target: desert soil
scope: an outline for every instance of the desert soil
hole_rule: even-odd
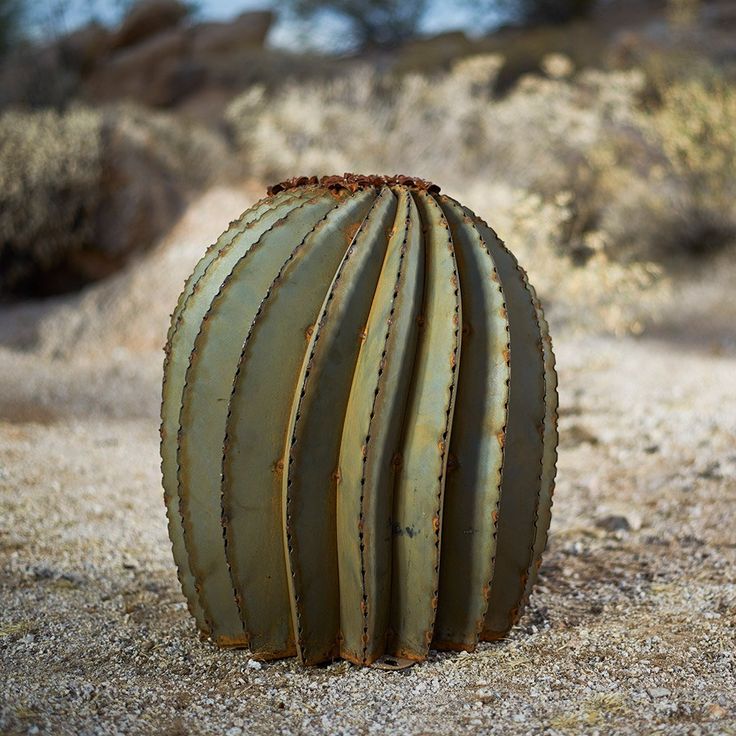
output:
[[[164,246],[141,268],[76,300],[8,310],[0,317],[0,645],[0,732],[4,734],[200,734],[437,733],[736,734],[736,347],[726,340],[677,335],[620,339],[557,334],[561,408],[561,441],[552,531],[538,586],[525,617],[505,641],[480,645],[474,654],[432,653],[428,662],[398,673],[359,668],[342,662],[304,671],[292,660],[260,664],[243,651],[220,651],[198,638],[178,587],[167,536],[159,473],[157,418],[162,339],[166,314],[194,257],[238,208],[243,196],[220,191],[187,217],[172,237],[180,246],[175,258]],[[196,221],[205,209],[216,231]],[[155,265],[168,275],[157,289]]]

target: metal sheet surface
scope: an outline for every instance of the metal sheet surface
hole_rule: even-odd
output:
[[[504,291],[509,320],[511,365],[508,421],[505,438],[503,475],[495,565],[482,639],[502,638],[518,618],[531,565],[536,531],[535,524],[541,484],[545,406],[545,382],[541,333],[531,291],[528,287],[526,276],[514,257],[486,224],[475,216],[475,225],[493,256]]]
[[[188,319],[190,310],[201,315],[185,375],[179,420],[177,463],[179,504],[190,568],[195,579],[200,604],[210,625],[213,638],[222,645],[243,645],[246,640],[234,596],[224,551],[220,504],[221,462],[228,402],[233,379],[244,337],[266,290],[283,263],[299,242],[300,236],[294,233],[307,233],[335,204],[334,197],[326,196],[313,200],[306,200],[285,212],[238,258],[234,258],[234,249],[222,251],[208,273],[225,274],[211,300],[209,293],[193,296],[183,318]]]
[[[336,477],[342,428],[358,352],[396,210],[396,198],[389,188],[384,187],[373,210],[339,266],[324,302],[306,354],[290,419],[287,445],[289,456],[283,485],[285,541],[298,654],[302,663],[311,664],[326,660],[338,654],[339,604],[335,507]]]
[[[425,229],[425,286],[421,327],[404,425],[401,464],[394,492],[391,630],[388,652],[397,657],[419,660],[426,657],[432,638],[438,595],[443,494],[460,359],[462,314],[459,281],[450,231],[440,205],[424,191],[414,194]]]
[[[327,214],[273,281],[256,314],[242,349],[230,397],[223,461],[222,498],[222,517],[225,530],[226,552],[233,582],[253,655],[265,659],[296,654],[283,543],[282,488],[286,435],[293,399],[310,334],[337,267],[375,199],[375,191],[366,191],[357,194]]]
[[[245,251],[291,206],[295,206],[302,197],[280,196],[274,199],[274,206],[259,206],[241,222],[234,223],[210,248],[186,283],[173,314],[165,351],[163,378],[160,434],[161,469],[170,540],[179,578],[188,606],[200,630],[209,633],[210,629],[200,605],[187,555],[179,509],[177,470],[177,438],[182,389],[188,360],[202,313],[202,309],[191,312],[184,320],[182,315],[189,308],[193,295],[202,294],[206,299],[199,304],[204,305],[218,287],[227,269],[227,264],[220,261],[220,255],[230,253],[234,256]],[[284,208],[279,215],[276,206]]]
[[[421,224],[415,202],[406,188],[399,188],[396,218],[368,319],[353,378],[341,442],[337,492],[337,545],[340,597],[340,656],[367,665],[382,655],[385,649],[391,594],[391,513],[396,465],[394,461],[400,449],[401,432],[416,346],[417,322],[421,310],[424,272]]]
[[[547,543],[548,532],[551,520],[552,506],[556,472],[558,433],[557,425],[558,409],[557,376],[555,366],[555,358],[548,325],[534,289],[530,286],[535,298],[535,305],[541,330],[544,355],[545,381],[545,410],[543,443],[544,449],[543,454],[541,486],[536,525],[536,532],[532,564],[525,592],[525,599],[527,601],[537,578],[538,572]]]
[[[440,197],[440,202],[450,225],[458,264],[462,297],[462,360],[460,366],[444,501],[438,611],[433,644],[436,648],[474,650],[482,628],[488,603],[496,547],[497,522],[500,500],[504,439],[507,420],[510,371],[508,322],[503,292],[492,256],[472,221],[459,206],[447,197]]]

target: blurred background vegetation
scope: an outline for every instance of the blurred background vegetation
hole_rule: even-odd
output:
[[[639,333],[660,324],[665,306],[695,284],[731,280],[736,228],[736,3],[726,0],[503,0],[406,3],[393,0],[290,0],[282,2],[147,0],[0,0],[0,300],[10,305],[49,297],[54,304],[130,269],[151,270],[150,255],[203,193],[217,187],[244,192],[243,208],[267,183],[297,174],[361,172],[405,173],[432,179],[486,217],[519,254],[559,324],[586,330]],[[171,300],[191,265],[185,257],[181,268],[161,275],[161,300]],[[714,287],[697,297],[693,309],[707,315],[722,293]]]

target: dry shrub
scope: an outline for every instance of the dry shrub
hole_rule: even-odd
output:
[[[496,100],[492,90],[503,59],[493,54],[464,59],[449,72],[431,77],[412,75],[390,79],[366,68],[327,83],[291,86],[269,93],[257,86],[234,101],[227,112],[227,122],[252,174],[273,181],[297,174],[357,171],[413,174],[438,181],[447,192],[467,203],[488,220],[521,257],[557,322],[617,332],[640,331],[658,308],[665,288],[657,267],[647,261],[618,262],[610,236],[597,225],[595,216],[581,210],[593,201],[576,193],[588,190],[584,173],[591,170],[587,162],[614,131],[636,126],[639,96],[645,80],[637,71],[606,73],[589,70],[572,79],[525,76],[511,94]]]
[[[127,105],[98,110],[76,108],[69,111],[6,112],[0,118],[0,295],[42,295],[71,289],[107,274],[120,267],[133,253],[146,248],[171,226],[187,200],[187,195],[202,186],[225,159],[224,145],[216,136],[161,114],[155,115]]]
[[[651,323],[658,319],[670,294],[670,283],[656,263],[643,260],[623,262],[610,257],[606,233],[601,230],[589,230],[582,239],[587,252],[585,259],[576,259],[570,256],[569,235],[576,214],[572,204],[574,197],[573,192],[563,191],[551,200],[527,191],[495,186],[490,188],[477,182],[464,192],[465,201],[477,212],[484,213],[500,236],[505,240],[517,255],[544,302],[546,311],[556,328],[563,327],[576,331],[602,331],[614,334],[639,334]]]
[[[593,213],[601,229],[608,233],[610,246],[618,259],[653,258],[668,266],[679,265],[687,257],[708,255],[736,242],[736,175],[736,85],[719,72],[711,69],[684,77],[655,79],[658,103],[652,108],[638,110],[632,125],[617,131],[597,147],[587,158],[587,188],[578,190],[579,206]]]
[[[0,290],[12,286],[27,277],[32,271],[49,269],[67,253],[80,250],[91,242],[95,233],[95,219],[101,196],[99,183],[102,172],[102,116],[97,112],[80,109],[62,115],[52,110],[35,113],[6,112],[0,119]]]

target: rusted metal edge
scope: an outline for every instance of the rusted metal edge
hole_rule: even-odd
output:
[[[423,227],[425,248],[427,243],[427,224],[422,215],[435,206],[439,215],[438,221],[445,227],[447,238],[447,247],[451,256],[452,273],[449,279],[454,295],[453,334],[453,342],[450,353],[451,377],[443,404],[444,414],[444,428],[438,443],[440,472],[436,482],[436,494],[432,524],[435,538],[433,561],[433,586],[430,604],[428,627],[421,632],[422,640],[422,648],[419,652],[395,640],[397,632],[389,632],[389,640],[394,639],[389,648],[389,655],[395,658],[416,661],[424,661],[431,646],[438,603],[439,573],[441,546],[441,525],[444,488],[449,450],[449,445],[459,371],[460,351],[460,335],[462,318],[459,280],[451,230],[441,207],[431,194],[426,191],[412,192],[412,197],[421,197],[425,205],[416,204]],[[426,307],[422,308],[423,319],[426,319]],[[421,350],[421,337],[417,345],[417,351]],[[402,447],[405,441],[405,429],[402,438]],[[426,300],[426,293],[422,299]]]
[[[166,388],[173,336],[181,320],[182,314],[196,290],[196,284],[207,272],[213,261],[212,256],[222,236],[235,226],[241,223],[247,213],[268,203],[280,205],[294,198],[289,196],[277,198],[266,196],[253,205],[236,220],[232,221],[225,232],[219,236],[217,240],[208,247],[192,273],[185,283],[170,320],[164,351],[162,390],[159,431],[160,441],[159,451],[161,458],[160,470],[164,472],[163,464],[164,444],[167,439],[165,430]],[[202,632],[208,636],[211,632],[201,611],[196,610],[194,604],[187,592],[187,585],[183,579],[183,572],[180,567],[180,561],[175,558],[177,578],[185,598],[187,608]],[[173,553],[174,542],[173,537],[173,518],[169,511],[169,500],[164,489],[163,497],[167,519],[167,529]],[[246,224],[234,234],[230,242],[258,223],[274,206],[269,206],[256,218]],[[209,260],[204,269],[196,277],[198,266]]]
[[[485,640],[496,640],[504,637],[508,632],[518,621],[522,614],[525,603],[525,593],[528,581],[534,561],[534,549],[537,531],[537,525],[543,470],[543,445],[539,460],[539,470],[537,476],[537,492],[534,510],[534,532],[532,536],[529,552],[529,563],[526,570],[522,575],[520,581],[521,592],[518,602],[510,611],[507,625],[503,631],[484,630],[480,637]],[[537,346],[540,354],[544,356],[544,350],[542,342],[542,332],[539,317],[539,313],[534,304],[536,296],[529,282],[526,272],[521,266],[512,251],[508,248],[495,231],[481,217],[464,207],[471,217],[489,230],[495,237],[498,245],[508,254],[515,266],[524,287],[530,297],[534,311],[538,337]],[[543,390],[542,394],[546,402],[547,390],[547,381],[543,370],[542,378]],[[540,434],[543,435],[544,425],[543,419],[541,426],[537,428]]]
[[[314,361],[320,336],[329,314],[328,306],[334,294],[345,266],[355,251],[360,236],[366,229],[377,209],[376,204],[380,199],[379,195],[356,233],[339,266],[326,296],[320,319],[311,337],[311,348],[306,361],[306,367],[301,385],[297,385],[297,398],[293,413],[293,422],[287,437],[285,451],[286,457],[285,490],[283,507],[284,527],[285,531],[284,540],[288,571],[291,580],[294,626],[297,650],[300,661],[307,663],[309,659],[305,654],[303,643],[302,614],[300,608],[297,587],[297,562],[294,558],[291,512],[292,497],[288,490],[291,484],[291,470],[294,459],[293,451],[297,440],[297,435],[302,403],[306,391],[310,370]],[[334,644],[337,651],[338,642]]]
[[[543,465],[540,504],[543,496],[549,496],[545,500],[546,508],[544,512],[547,518],[543,521],[544,527],[538,528],[534,546],[534,557],[526,587],[523,607],[527,604],[534,587],[547,543],[556,480],[558,453],[558,416],[559,398],[555,356],[548,324],[540,301],[533,286],[529,284],[540,321],[544,351],[545,376],[550,378],[546,383],[545,403],[549,413],[545,414],[544,440],[550,440],[551,455],[547,456],[547,446],[543,440]],[[540,508],[537,515],[537,524],[539,519]]]
[[[225,552],[225,556],[233,588],[234,597],[244,625],[247,631],[247,621],[242,596],[236,585],[237,572],[234,568],[233,561],[227,551],[232,531],[229,524],[229,507],[224,488],[227,460],[227,450],[230,440],[230,425],[232,413],[233,399],[237,390],[238,382],[248,345],[254,329],[261,316],[264,306],[281,280],[285,270],[308,239],[322,227],[327,222],[330,215],[344,205],[348,200],[344,198],[330,210],[307,232],[282,265],[262,299],[243,342],[237,368],[233,379],[227,414],[226,430],[223,442],[221,472],[222,477],[220,498],[221,514]],[[258,651],[253,653],[260,659],[275,659],[296,655],[296,644],[292,641],[283,651]]]
[[[191,532],[188,528],[191,524],[185,509],[188,495],[184,491],[182,480],[181,447],[181,442],[184,429],[181,423],[181,411],[183,407],[183,402],[179,412],[179,425],[177,435],[177,494],[179,498],[179,511],[181,519],[184,540],[192,573],[195,580],[195,589],[199,596],[200,605],[211,636],[215,629],[213,616],[208,603],[200,593],[199,575],[196,571],[196,554],[191,547],[186,545],[186,541]],[[236,265],[249,255],[262,243],[264,238],[278,226],[283,225],[291,213],[318,199],[317,192],[314,197],[304,198],[299,205],[287,211],[284,216],[277,220],[252,244],[235,264],[221,284],[207,309],[199,327],[194,343],[196,345],[197,340],[202,331],[202,327],[207,320],[214,302],[229,282],[229,278]],[[187,377],[192,367],[195,350],[190,353],[186,373]],[[183,397],[187,389],[188,380],[186,376],[181,392]],[[223,646],[231,646],[231,642],[218,639],[217,643]],[[247,633],[244,628],[242,645],[247,645]]]
[[[364,175],[346,172],[342,175],[308,176],[294,177],[267,187],[268,195],[273,195],[285,190],[308,186],[319,186],[333,191],[346,190],[352,192],[367,188],[381,188],[385,186],[402,186],[414,191],[425,191],[431,194],[436,194],[440,192],[439,186],[425,179],[403,175]]]
[[[511,351],[509,322],[507,316],[507,306],[503,286],[496,267],[495,261],[486,242],[481,233],[476,227],[473,219],[468,212],[458,201],[447,195],[441,195],[438,200],[450,202],[452,207],[462,214],[466,223],[472,226],[480,245],[491,261],[492,265],[492,278],[501,296],[506,337],[503,355],[508,374],[505,383],[504,412],[505,420],[497,439],[501,447],[501,463],[498,474],[498,493],[494,508],[490,510],[493,519],[494,539],[498,539],[498,521],[501,501],[505,455],[504,446],[509,414]],[[470,646],[462,642],[443,640],[437,640],[433,642],[434,648],[453,651],[474,651],[482,633],[490,597],[490,593],[497,553],[497,548],[494,544],[494,553],[491,560],[490,575],[483,589],[483,594],[485,605],[475,624],[476,640],[474,644]]]
[[[425,633],[425,639],[428,650],[431,645],[438,603],[439,587],[439,571],[441,552],[441,525],[443,498],[455,401],[459,377],[459,366],[461,347],[461,329],[462,315],[459,276],[454,249],[454,242],[449,224],[441,207],[434,197],[428,191],[424,196],[438,211],[440,215],[440,221],[446,229],[448,241],[447,245],[452,257],[453,274],[451,278],[451,282],[454,288],[455,306],[453,319],[454,327],[453,333],[454,343],[452,351],[452,379],[448,389],[449,396],[445,413],[445,427],[442,437],[441,452],[441,476],[438,480],[435,532],[435,586],[432,599],[432,619],[430,627]]]
[[[364,442],[365,449],[362,460],[359,525],[361,542],[360,548],[363,612],[363,645],[361,655],[361,664],[368,664],[367,658],[368,644],[368,607],[369,603],[366,587],[365,554],[362,542],[363,534],[363,526],[365,517],[364,494],[368,456],[371,447],[370,442],[375,411],[377,401],[383,385],[385,372],[383,366],[386,359],[396,301],[403,274],[403,268],[407,247],[412,202],[410,196],[407,196],[404,223],[404,234],[400,251],[398,268],[394,282],[389,317],[384,338],[384,344],[381,356],[380,367],[377,375],[367,432]]]

